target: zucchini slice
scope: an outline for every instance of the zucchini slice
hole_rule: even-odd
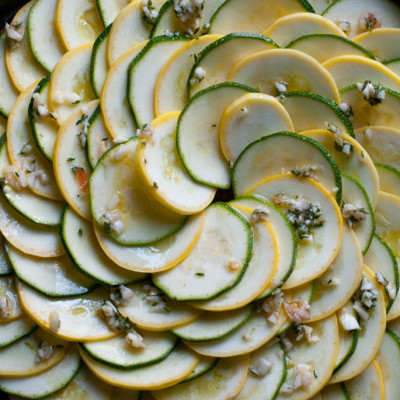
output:
[[[121,11],[115,19],[109,35],[109,43],[107,47],[107,57],[110,68],[125,52],[148,39],[153,26],[145,21],[143,17],[141,5],[141,0],[133,0]],[[152,4],[157,10],[164,2],[164,0],[152,0]]]
[[[212,341],[200,342],[184,342],[199,354],[216,357],[230,357],[249,353],[259,348],[268,342],[277,334],[288,319],[282,308],[275,324],[268,322],[263,312],[259,313],[255,311],[246,322],[233,332],[222,339]]]
[[[399,58],[400,58],[400,52],[396,48],[394,44],[397,43],[400,37],[400,28],[383,28],[378,30],[374,30],[370,32],[365,32],[357,36],[353,40],[354,42],[373,52],[377,60],[383,63]]]
[[[103,365],[93,360],[82,350],[80,350],[81,357],[92,372],[106,382],[116,386],[128,389],[160,389],[171,386],[181,381],[188,376],[200,361],[200,357],[182,344],[179,344],[167,358],[155,364],[130,371],[124,371]]]
[[[8,74],[16,88],[21,92],[25,90],[33,84],[47,75],[47,71],[41,66],[32,53],[29,39],[29,35],[25,33],[22,40],[19,42],[19,46],[11,49],[9,46],[5,45],[5,58]],[[35,2],[32,0],[20,9],[14,17],[11,23],[18,26],[21,22],[26,27],[28,23],[28,18],[30,9]]]
[[[35,322],[32,319],[25,315],[18,319],[7,323],[0,323],[0,348],[5,347],[30,334],[37,326]]]
[[[172,269],[162,272],[153,275],[153,282],[173,300],[178,301],[208,300],[214,298],[238,284],[242,278],[249,264],[253,247],[253,235],[250,225],[242,215],[225,203],[215,203],[205,210],[205,224],[199,239],[190,254],[180,263]]]
[[[190,72],[187,82],[187,92],[189,98],[199,91],[208,87],[214,85],[227,81],[230,72],[235,65],[243,59],[255,53],[267,50],[279,48],[271,39],[260,34],[235,32],[227,35],[217,40],[210,44],[198,54],[197,58]],[[198,69],[202,70],[204,77],[198,79],[197,74]]]
[[[10,245],[6,245],[7,255],[16,275],[20,280],[46,296],[53,297],[63,297],[80,295],[87,293],[95,287],[96,283],[79,272],[66,255],[55,258],[40,258],[25,254]]]
[[[197,213],[205,209],[212,201],[215,195],[216,189],[199,183],[193,180],[182,164],[176,150],[176,125],[180,112],[176,111],[165,114],[153,120],[151,124],[153,132],[151,138],[140,138],[141,143],[136,149],[136,158],[138,167],[144,183],[150,192],[159,202],[178,214],[188,215]]]
[[[375,163],[379,163],[386,164],[400,170],[399,151],[398,151],[400,144],[400,130],[392,127],[380,126],[365,126],[355,131],[355,135],[356,139],[367,152]]]
[[[135,293],[134,300],[125,306],[118,307],[120,313],[124,318],[128,317],[131,322],[140,328],[151,331],[164,331],[188,324],[196,320],[200,316],[201,311],[195,309],[186,304],[181,303],[177,303],[167,298],[163,293],[159,291],[149,283],[144,283],[134,284],[127,286]]]
[[[249,189],[248,193],[260,195],[276,204],[288,214],[288,204],[293,204],[293,210],[296,214],[296,202],[300,203],[300,207],[317,207],[322,214],[315,220],[316,228],[310,228],[304,235],[302,229],[296,233],[300,239],[295,268],[284,286],[287,289],[301,285],[322,275],[329,267],[339,252],[342,241],[343,229],[342,219],[338,205],[327,191],[315,181],[308,178],[299,178],[292,174],[284,174],[265,179]],[[324,219],[322,226],[318,226],[319,217]]]
[[[389,69],[398,74],[399,74],[400,70],[400,59],[395,59],[384,63]]]
[[[91,116],[96,110],[99,103],[98,99],[73,111],[67,120],[62,125],[58,132],[53,154],[53,164],[56,180],[65,200],[78,214],[91,221],[88,191],[89,191],[88,183],[91,170],[86,154],[86,142],[87,138],[85,130],[87,130],[87,124]]]
[[[307,0],[250,0],[245,3],[239,0],[227,0],[219,7],[211,19],[210,24],[210,33],[221,34],[227,34],[231,32],[253,32],[262,33],[278,18],[288,14],[308,11],[315,12]]]
[[[177,146],[179,155],[183,164],[189,173],[196,181],[220,188],[228,188],[230,185],[230,169],[222,153],[218,134],[221,117],[226,107],[244,94],[256,91],[246,86],[231,82],[226,82],[207,88],[193,96],[187,104],[180,115],[177,128]]]
[[[29,13],[27,30],[28,30],[30,45],[33,54],[39,63],[49,72],[51,72],[56,64],[63,55],[65,51],[61,38],[56,28],[55,19],[58,2],[57,0],[37,0],[30,9]]]
[[[331,265],[325,273],[315,281],[315,286],[310,313],[310,321],[317,321],[330,315],[346,304],[358,287],[362,275],[363,261],[362,256],[357,238],[350,228],[344,227],[342,245],[339,253]]]
[[[218,312],[207,312],[202,315],[195,321],[189,324],[171,330],[171,333],[186,341],[193,342],[208,341],[221,339],[233,332],[246,322],[251,315],[253,307],[250,304],[244,307],[230,311]]]
[[[49,106],[52,111],[56,113],[59,124],[63,124],[75,110],[80,109],[83,104],[86,104],[97,98],[93,92],[90,80],[90,62],[93,43],[91,42],[75,48],[64,55],[57,64],[54,69],[51,76],[49,91]],[[73,96],[77,96],[76,101]]]
[[[370,365],[361,372],[361,373],[349,380],[344,383],[345,387],[350,395],[352,400],[360,400],[369,398],[379,400],[383,400],[387,399],[385,391],[384,380],[382,372],[380,366],[374,359]]]
[[[175,51],[161,69],[156,82],[154,92],[154,111],[156,116],[171,111],[182,110],[187,102],[187,82],[190,71],[195,60],[194,55],[198,54],[207,46],[222,36],[218,35],[205,35],[199,37],[195,40],[190,41]]]
[[[377,2],[373,0],[338,0],[333,2],[330,6],[326,8],[322,14],[325,17],[336,23],[347,22],[349,28],[347,32],[348,37],[351,39],[360,33],[368,30],[366,14],[371,13],[378,20],[382,27],[393,27],[397,28],[400,27],[400,12],[397,6],[389,0],[384,0]],[[365,21],[365,27],[361,26],[362,17]]]
[[[59,202],[39,196],[26,188],[20,190],[16,190],[11,186],[5,183],[0,189],[2,194],[11,206],[23,216],[34,223],[52,226],[58,226],[60,222],[61,212],[64,203]],[[7,152],[6,136],[5,135],[0,140],[0,171],[6,171],[10,166],[10,164]],[[5,175],[2,179],[6,179]]]
[[[352,223],[352,218],[347,220],[347,225],[355,232],[361,248],[362,254],[366,253],[369,247],[375,232],[375,222],[374,213],[367,194],[365,190],[357,180],[342,172],[343,195],[342,198],[342,209],[347,202],[361,208],[364,212],[364,219],[358,222],[354,220]]]
[[[143,337],[143,341],[146,347],[143,349],[138,349],[131,346],[124,340],[126,333],[107,340],[92,342],[85,342],[81,343],[81,348],[86,352],[89,357],[103,365],[122,370],[128,371],[152,365],[162,361],[169,356],[176,346],[178,341],[174,336],[166,332],[160,332],[142,331],[138,330],[138,333]]]
[[[74,377],[78,372],[81,365],[81,361],[77,349],[75,345],[71,345],[68,352],[62,361],[49,370],[33,376],[17,378],[0,378],[0,389],[7,393],[21,396],[30,399],[42,398],[64,388]]]
[[[345,37],[344,32],[333,22],[317,14],[300,12],[301,13],[295,13],[284,16],[278,19],[270,26],[266,30],[263,34],[271,38],[282,47],[291,47],[288,45],[301,37],[306,36],[313,36],[322,34],[327,35],[332,35]],[[325,49],[321,49],[322,52]]]
[[[104,231],[118,243],[125,245],[148,245],[164,239],[181,229],[187,219],[183,216],[175,213],[159,203],[144,186],[136,164],[135,155],[136,147],[147,143],[136,138],[115,146],[103,155],[99,161],[89,180],[90,205],[93,218],[97,224],[103,227]],[[110,218],[114,218],[115,214],[117,219],[122,225],[121,231],[116,230]],[[107,219],[108,214],[112,215]]]
[[[35,101],[32,97],[28,107],[28,113],[31,132],[34,140],[38,148],[43,155],[50,162],[52,162],[52,157],[54,145],[59,127],[54,114],[50,114],[46,118],[39,115],[35,106]],[[34,93],[39,93],[41,101],[47,106],[49,89],[50,75],[48,75],[41,80],[35,88]]]
[[[35,193],[41,196],[55,200],[63,200],[63,199],[55,181],[51,163],[42,155],[34,142],[29,126],[28,109],[36,84],[33,85],[20,94],[8,117],[7,130],[7,149],[10,162],[18,169],[20,175],[25,173],[25,177],[32,172],[36,174],[35,179],[29,185],[30,189]]]
[[[154,107],[154,91],[158,75],[171,54],[187,42],[187,39],[183,37],[158,36],[150,40],[137,56],[131,62],[128,72],[127,95],[136,123],[139,128],[143,128],[144,124],[148,124],[155,118]]]
[[[255,351],[250,356],[249,371],[244,385],[236,398],[237,400],[260,399],[272,400],[277,396],[286,376],[287,370],[285,355],[281,343],[270,344],[268,343]],[[264,375],[257,370],[257,369],[264,358],[265,359],[272,363],[272,368],[268,373]]]
[[[399,274],[397,260],[393,252],[383,239],[376,235],[374,235],[369,248],[367,252],[364,256],[364,262],[376,275],[379,271],[383,276],[395,289],[397,294],[399,290]],[[390,298],[390,294],[387,288],[385,288],[386,300],[386,310],[388,314],[395,300]]]
[[[22,305],[29,316],[45,330],[50,331],[54,330],[54,334],[61,338],[71,341],[93,341],[104,340],[116,336],[117,332],[108,327],[99,315],[99,310],[104,300],[109,298],[109,292],[107,288],[103,287],[99,287],[87,294],[64,299],[50,298],[39,293],[25,284],[18,282],[17,290]],[[60,319],[60,325],[58,329],[56,322]]]
[[[327,120],[353,137],[354,135],[352,123],[335,102],[325,97],[312,93],[302,91],[300,92],[293,92],[287,93],[282,101],[282,103],[293,122],[296,133],[311,129],[325,129]]]
[[[285,215],[279,208],[268,202],[262,196],[243,196],[232,200],[229,204],[233,207],[240,206],[249,208],[253,211],[258,208],[264,209],[268,210],[268,222],[270,223],[276,239],[279,252],[277,268],[276,272],[273,278],[274,282],[270,284],[264,292],[259,295],[258,299],[262,299],[270,295],[277,287],[281,287],[284,284],[291,274],[295,266],[298,242],[296,233]]]
[[[339,90],[340,90],[356,82],[363,82],[368,80],[372,82],[377,82],[388,88],[398,91],[400,91],[400,77],[378,61],[361,56],[353,55],[344,55],[332,58],[324,62],[322,65],[325,69],[333,78]]]
[[[344,88],[340,91],[341,95],[341,101],[351,106],[352,117],[351,121],[355,130],[361,130],[362,127],[364,131],[370,127],[384,127],[400,128],[400,118],[397,110],[400,105],[400,93],[396,91],[383,87],[379,90],[383,90],[385,94],[384,100],[375,104],[371,103],[365,99],[361,91],[358,89],[357,84],[353,84]],[[378,88],[377,84],[373,87]]]
[[[16,285],[14,275],[2,277],[0,279],[0,297],[6,299],[7,308],[5,313],[0,316],[0,324],[9,322],[17,320],[23,316],[23,312],[21,306],[21,304],[16,291]]]
[[[9,275],[13,272],[10,264],[7,258],[5,248],[5,243],[3,235],[0,234],[0,277],[4,276]]]
[[[331,34],[313,34],[299,37],[287,45],[286,47],[303,52],[315,58],[318,62],[322,63],[332,58],[345,55],[350,56],[357,56],[366,57],[371,59],[375,59],[374,54],[360,45],[342,36]]]
[[[280,256],[278,242],[272,225],[267,220],[261,220],[251,224],[251,217],[255,207],[250,209],[245,207],[238,203],[233,202],[232,206],[244,216],[250,222],[253,232],[253,252],[247,269],[243,277],[239,283],[228,291],[209,301],[195,302],[191,304],[197,308],[213,311],[221,311],[225,310],[236,309],[250,303],[272,286],[271,281],[277,276],[279,267],[279,260]],[[270,209],[266,207],[264,211],[268,213],[268,219]],[[263,211],[263,206],[259,202],[258,207]]]
[[[182,229],[166,238],[158,242],[148,246],[127,246],[121,245],[112,240],[104,231],[101,227],[94,226],[97,239],[102,249],[112,261],[126,270],[147,273],[153,273],[172,268],[184,259],[192,250],[200,235],[204,224],[204,213],[202,212],[189,217]]]
[[[109,26],[119,14],[132,0],[96,0],[97,6],[104,26]]]
[[[324,10],[326,10],[327,7],[335,1],[336,0],[309,0],[309,2],[314,9],[314,11],[318,14],[322,14]],[[316,398],[315,400],[317,400],[317,395]]]
[[[109,34],[112,26],[111,24],[98,36],[93,45],[93,49],[91,54],[90,67],[90,80],[92,87],[93,91],[97,98],[100,98],[101,92],[108,72],[107,53],[108,42]]]
[[[65,357],[69,347],[69,343],[54,336],[39,328],[32,333],[6,347],[0,349],[0,369],[1,377],[11,378],[26,377],[39,374],[50,369],[59,363]],[[52,347],[49,357],[41,359],[37,351],[43,346],[48,345]]]
[[[375,278],[374,274],[368,269],[364,267],[364,278],[373,285],[373,289],[377,291],[377,299],[374,306],[369,312],[369,319],[360,321],[361,329],[359,333],[358,342],[355,351],[345,364],[338,370],[336,370],[329,383],[335,383],[345,381],[354,377],[364,370],[373,360],[378,350],[384,334],[386,326],[386,318],[385,301],[383,291]]]
[[[392,251],[398,263],[399,263],[399,253],[398,244],[400,228],[399,212],[400,208],[400,198],[396,196],[384,192],[380,192],[379,201],[377,205],[375,213],[376,221],[376,232],[387,244]],[[400,316],[400,296],[397,295],[387,316],[388,321],[392,320]]]
[[[0,196],[0,230],[7,241],[17,248],[25,253],[40,257],[56,257],[61,255],[65,252],[59,237],[59,230],[58,226],[48,226],[34,223],[25,218],[7,203],[3,196]]]
[[[127,81],[127,73],[130,63],[143,48],[147,42],[141,42],[128,50],[114,63],[107,74],[103,87],[101,95],[101,108],[105,124],[108,130],[113,138],[124,138],[127,140],[136,134],[137,126],[128,102],[126,93]],[[139,2],[135,1],[132,4]]]
[[[84,44],[94,41],[104,29],[97,6],[96,0],[60,0],[58,3],[56,17],[56,25],[65,46],[68,50],[74,49]]]
[[[330,98],[338,103],[340,99],[338,89],[334,80],[327,70],[320,65],[313,57],[299,51],[290,49],[274,49],[272,50],[262,51],[255,54],[251,55],[237,63],[228,76],[228,80],[242,83],[252,87],[258,91],[267,94],[276,95],[277,91],[276,84],[282,81],[286,83],[286,92],[299,91],[306,91],[324,96]]]
[[[210,371],[215,367],[219,360],[218,358],[211,357],[205,356],[201,356],[199,364],[196,367],[189,376],[182,381],[182,383],[191,381],[205,374]]]
[[[309,385],[301,387],[290,393],[290,400],[303,400],[308,399],[320,391],[327,383],[332,373],[338,352],[339,344],[339,333],[337,319],[335,314],[327,318],[309,325],[313,330],[313,334],[319,337],[319,342],[310,344],[304,337],[301,341],[296,341],[296,336],[290,334],[286,336],[293,343],[293,348],[286,352],[287,357],[292,361],[291,368],[289,368],[285,382],[280,391],[293,387],[294,380],[297,374],[297,370],[296,366],[300,364],[309,366],[309,370],[313,372],[313,378]],[[278,400],[287,399],[287,394],[281,392],[277,397]]]
[[[100,247],[95,234],[92,223],[84,219],[78,215],[70,208],[66,207],[63,212],[61,230],[61,239],[68,254],[77,269],[92,279],[100,283],[113,286],[132,283],[144,279],[145,275],[140,273],[128,271],[115,264],[106,256]]]
[[[90,117],[88,122],[89,124],[86,143],[86,148],[87,158],[90,165],[92,169],[94,169],[98,161],[106,151],[112,147],[112,138],[107,129],[105,125],[102,111],[100,105],[98,106]]]
[[[274,97],[268,95],[256,93],[248,93],[233,101],[225,110],[222,115],[219,128],[219,134],[222,151],[226,159],[230,162],[235,162],[244,149],[251,143],[264,136],[281,131],[293,131],[294,129],[292,121],[285,107]]]
[[[173,387],[164,389],[157,391],[151,391],[156,400],[205,400],[210,399],[211,392],[214,400],[224,400],[230,397],[235,398],[242,388],[246,378],[249,364],[249,355],[220,360],[214,368],[210,371],[193,381],[182,383]]]
[[[400,197],[399,182],[400,184],[400,171],[390,165],[375,163],[375,166],[377,170],[379,177],[380,190],[394,195]]]
[[[311,130],[302,132],[301,134],[317,141],[328,151],[333,158],[340,169],[358,181],[364,188],[367,194],[373,210],[377,203],[379,194],[379,177],[372,160],[369,155],[357,141],[343,132],[340,136],[349,151],[349,152],[343,152],[344,146],[337,145],[335,136],[332,131],[324,130]]]
[[[376,359],[384,377],[385,397],[386,400],[395,400],[400,387],[399,372],[396,367],[400,361],[400,339],[396,334],[389,329],[386,329],[381,345],[377,354]]]
[[[5,31],[0,36],[0,79],[2,83],[0,87],[0,115],[6,118],[10,112],[16,100],[19,93],[17,89],[14,85],[10,78],[7,70],[5,57],[6,41],[7,40]]]
[[[290,132],[280,132],[263,137],[250,144],[241,154],[233,166],[232,175],[232,183],[235,196],[240,196],[263,179],[287,172],[292,172],[293,176],[301,174],[302,168],[315,167],[313,177],[331,193],[335,193],[337,202],[340,203],[341,199],[341,178],[337,165],[328,151],[315,140],[311,140],[302,135]]]

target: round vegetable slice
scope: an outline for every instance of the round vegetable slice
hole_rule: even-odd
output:
[[[7,346],[24,337],[30,334],[37,326],[35,322],[32,319],[25,315],[19,319],[6,323],[0,323],[0,348]]]
[[[292,172],[293,176],[311,176],[332,193],[335,193],[338,203],[340,203],[341,197],[341,180],[338,168],[332,157],[327,150],[314,140],[310,140],[299,134],[288,132],[280,132],[263,137],[250,144],[242,153],[237,160],[233,168],[232,173],[233,189],[235,196],[239,196],[246,192],[253,186],[262,180],[269,177],[287,172]]]
[[[6,323],[17,320],[23,316],[23,312],[21,306],[16,290],[16,285],[14,275],[9,275],[11,276],[0,277],[0,296],[2,300],[2,311],[0,317],[0,323]]]
[[[215,203],[205,211],[205,224],[199,239],[190,254],[179,264],[172,269],[153,275],[153,282],[172,299],[180,301],[197,300],[205,300],[213,298],[233,287],[240,282],[249,264],[253,243],[253,235],[250,226],[244,217],[225,203]]]
[[[179,155],[183,164],[189,173],[196,181],[220,188],[228,188],[230,185],[230,172],[229,167],[222,153],[218,134],[220,121],[225,108],[232,102],[246,93],[255,91],[247,86],[227,82],[207,88],[193,96],[183,110],[179,118],[177,129],[177,146]]]
[[[144,181],[152,195],[161,203],[173,211],[182,215],[194,214],[204,209],[210,204],[214,197],[216,189],[199,183],[193,180],[184,167],[181,162],[176,149],[176,124],[180,112],[171,112],[162,115],[151,122],[151,136],[148,138],[145,137],[140,139],[141,145],[137,146],[136,153],[137,164]]]
[[[135,155],[136,147],[147,143],[137,138],[133,138],[128,141],[115,146],[104,154],[98,163],[89,180],[90,205],[93,218],[116,242],[125,245],[148,245],[168,237],[182,228],[186,218],[171,211],[154,199],[144,186],[135,162]],[[111,191],[109,186],[110,182],[112,186]]]
[[[377,170],[379,177],[380,188],[382,192],[383,191],[400,197],[399,183],[400,175],[400,171],[390,165],[375,163],[375,166]]]

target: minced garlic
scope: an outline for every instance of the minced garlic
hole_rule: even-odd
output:
[[[129,344],[131,346],[138,349],[145,349],[146,347],[145,342],[144,344],[143,336],[138,333],[134,328],[131,328],[128,332],[125,338],[125,342]]]
[[[45,341],[40,342],[38,347],[37,354],[35,360],[38,363],[42,361],[48,360],[52,355],[54,351],[54,347],[47,342],[47,340],[43,340]]]

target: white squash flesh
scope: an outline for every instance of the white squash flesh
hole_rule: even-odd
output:
[[[132,0],[114,0],[110,1],[104,0],[98,0],[97,3],[101,18],[103,22],[104,26],[110,25],[118,15]]]
[[[33,331],[37,326],[35,322],[26,315],[16,320],[0,324],[0,348],[7,346],[24,337]]]
[[[38,61],[47,71],[51,72],[56,64],[66,51],[56,28],[55,19],[58,1],[56,0],[39,0],[32,6],[29,13],[28,28],[29,37],[31,49],[35,57]]]
[[[287,92],[298,91],[307,91],[327,97],[339,103],[339,96],[338,89],[334,80],[327,70],[320,65],[314,58],[299,51],[290,49],[275,49],[259,52],[250,56],[237,63],[229,75],[228,80],[242,83],[252,87],[265,94],[276,95],[276,83],[283,81],[287,83]]]
[[[400,172],[395,168],[385,164],[380,164],[376,163],[375,166],[377,170],[379,176],[380,190],[394,195],[400,197],[399,182],[400,184]]]

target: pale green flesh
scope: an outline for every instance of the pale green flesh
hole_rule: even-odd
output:
[[[174,329],[171,332],[182,339],[195,342],[198,341],[203,341],[221,339],[241,326],[251,316],[252,306],[248,306],[235,310],[216,313],[207,312],[195,321],[190,324]]]
[[[0,79],[2,83],[0,87],[0,114],[5,117],[7,117],[16,100],[19,93],[11,81],[7,71],[5,60],[6,35],[4,31],[0,36]]]
[[[321,397],[322,395],[322,400],[351,400],[346,394],[343,390],[343,384],[333,384],[325,387],[320,393]]]
[[[332,123],[353,137],[354,134],[351,122],[348,119],[341,111],[336,103],[329,99],[318,95],[307,92],[289,92],[281,102],[290,116],[295,128],[295,132],[301,132],[306,130],[319,129],[326,129],[326,121]]]
[[[88,128],[87,140],[86,149],[88,161],[92,168],[94,169],[98,161],[105,152],[113,146],[112,138],[109,133],[105,126],[100,106],[99,105],[90,118],[89,121],[90,126]]]
[[[79,272],[65,255],[55,258],[40,258],[25,254],[8,245],[6,247],[8,257],[19,279],[40,292],[50,297],[58,297],[73,296],[87,293],[96,286],[96,283]]]
[[[58,364],[49,370],[35,376],[23,378],[0,378],[0,388],[7,393],[19,395],[31,399],[41,398],[51,394],[63,388],[71,381],[78,371],[81,364],[81,361],[75,345],[72,345],[69,351],[63,360]]]
[[[55,119],[48,117],[42,117],[35,111],[33,105],[35,100],[31,99],[28,110],[29,121],[33,137],[38,148],[43,155],[48,161],[52,162],[52,157],[54,145],[59,127]],[[44,104],[48,105],[48,97],[50,76],[48,75],[47,77],[43,78],[35,89],[35,93],[39,93],[40,97]]]
[[[11,266],[7,258],[5,247],[5,243],[3,235],[0,235],[0,277],[11,274],[13,271]]]
[[[374,59],[374,55],[366,49],[341,36],[326,34],[314,34],[300,37],[287,45],[286,47],[300,51],[301,51],[313,57],[321,63],[333,57],[344,55],[358,55]]]
[[[206,356],[202,356],[202,357],[199,363],[193,371],[183,382],[188,382],[201,376],[209,371],[214,368],[219,360],[218,358],[210,357]]]
[[[153,243],[165,238],[178,231],[184,224],[186,218],[170,211],[160,204],[145,191],[138,171],[133,162],[134,153],[137,145],[141,145],[139,138],[133,138],[128,141],[118,145],[109,150],[98,163],[90,178],[89,185],[91,212],[96,223],[104,227],[103,215],[108,211],[107,206],[115,194],[119,192],[120,203],[114,209],[118,211],[124,227],[120,235],[116,235],[113,231],[107,232],[117,243],[128,245],[145,245]],[[122,155],[119,160],[114,158],[116,153],[118,158],[120,151]],[[112,190],[106,182],[112,182]]]
[[[2,194],[11,206],[24,217],[33,222],[38,224],[52,226],[58,226],[60,222],[61,212],[64,203],[56,201],[39,196],[31,191],[27,188],[17,191],[8,185],[4,185],[1,190]],[[7,154],[6,141],[5,136],[3,141],[0,145],[0,171],[11,165]]]
[[[75,266],[83,273],[98,282],[112,286],[131,283],[140,280],[144,279],[145,275],[143,274],[126,270],[111,261],[104,253],[100,247],[95,234],[92,223],[76,214],[71,208],[67,207],[64,211],[61,229],[61,237],[68,254]]]
[[[155,364],[165,359],[173,350],[177,344],[178,340],[173,336],[166,332],[155,332],[136,330],[143,338],[143,342],[146,347],[141,349],[130,346],[124,339],[127,334],[120,334],[113,338],[104,341],[96,342],[85,342],[80,345],[91,358],[100,363],[117,369],[126,370],[131,370]]]
[[[398,292],[399,286],[399,272],[396,258],[389,246],[378,236],[374,234],[370,247],[364,257],[364,263],[375,273],[381,272],[385,279],[387,279],[396,289]],[[394,301],[388,297],[387,289],[386,291],[386,308],[388,313]]]
[[[317,14],[322,14],[323,12],[334,0],[308,0],[308,1],[314,9]]]
[[[179,264],[172,269],[153,275],[153,282],[171,298],[178,301],[197,300],[206,300],[217,296],[233,287],[240,282],[247,268],[250,258],[253,241],[253,236],[248,222],[238,213],[227,205],[220,203],[215,203],[205,210],[205,224],[200,237],[190,254]],[[231,270],[230,266],[231,262],[237,263]]]
[[[186,43],[186,39],[182,38],[170,38],[166,36],[162,36],[152,39],[132,62],[128,71],[127,96],[138,127],[142,128],[144,124],[150,123],[155,118],[154,109],[154,89],[159,72],[172,53]]]
[[[97,98],[100,98],[101,93],[104,82],[108,71],[107,56],[107,51],[108,41],[111,25],[109,25],[100,35],[96,40],[94,44],[91,56],[90,69],[90,79],[93,90]]]
[[[130,0],[96,0],[97,6],[99,10],[100,16],[103,22],[104,26],[107,26],[113,22],[115,18],[123,9],[125,7],[130,3]]]
[[[287,370],[286,366],[285,355],[280,343],[276,344],[272,345],[267,344],[252,353],[250,357],[249,371],[244,385],[236,398],[238,400],[260,399],[271,400],[275,398],[279,391],[286,377]],[[264,358],[273,363],[271,371],[264,376],[257,376],[251,372],[252,365],[260,358]]]
[[[55,65],[65,52],[65,50],[58,32],[56,28],[55,19],[58,1],[56,0],[39,0],[32,6],[29,13],[28,28],[31,49],[33,54],[38,61],[47,71],[51,72]]]
[[[341,187],[341,180],[338,174],[338,167],[326,150],[314,141],[306,140],[304,136],[288,132],[281,132],[264,137],[249,145],[240,155],[233,168],[233,189],[236,196],[242,195],[260,181],[265,178],[284,173],[288,173],[292,170],[299,168],[305,165],[312,165],[318,168],[317,180],[329,191]],[[340,188],[335,195],[339,203],[342,194]]]
[[[269,214],[269,221],[275,234],[278,246],[280,250],[278,262],[277,271],[274,277],[279,283],[278,287],[282,286],[289,277],[293,270],[295,264],[297,249],[297,237],[292,227],[283,212],[261,197],[253,196],[246,196],[235,199],[229,203],[231,206],[240,205],[247,207],[253,210],[258,207],[267,207]],[[257,298],[259,299],[264,298],[271,294],[273,290],[272,285],[271,285]]]
[[[377,170],[379,177],[380,189],[383,191],[400,197],[400,171],[395,168],[388,165],[375,163],[375,166]]]
[[[23,337],[27,335],[33,331],[37,325],[33,320],[26,316],[24,316],[17,320],[6,323],[0,324],[0,348],[7,346],[13,343]]]
[[[351,203],[356,205],[364,210],[366,214],[364,214],[365,218],[357,224],[350,226],[356,234],[363,254],[367,252],[375,232],[375,222],[373,210],[365,190],[358,181],[343,173],[342,174],[343,193],[342,202]]]
[[[250,55],[257,52],[270,49],[278,48],[278,46],[270,39],[262,35],[239,33],[235,33],[219,39],[208,46],[199,54],[197,59],[190,72],[187,83],[187,89],[189,98],[201,90],[213,85],[219,84],[228,80],[228,76],[235,64]],[[196,82],[195,75],[196,68],[201,68],[205,71],[206,75],[200,82]]]
[[[195,95],[186,106],[182,112],[178,121],[177,132],[177,144],[178,152],[182,162],[189,173],[196,181],[220,188],[228,188],[230,185],[230,170],[227,161],[223,155],[220,146],[219,133],[219,122],[225,108],[232,102],[244,94],[254,91],[246,86],[229,83],[224,83],[204,90]]]

